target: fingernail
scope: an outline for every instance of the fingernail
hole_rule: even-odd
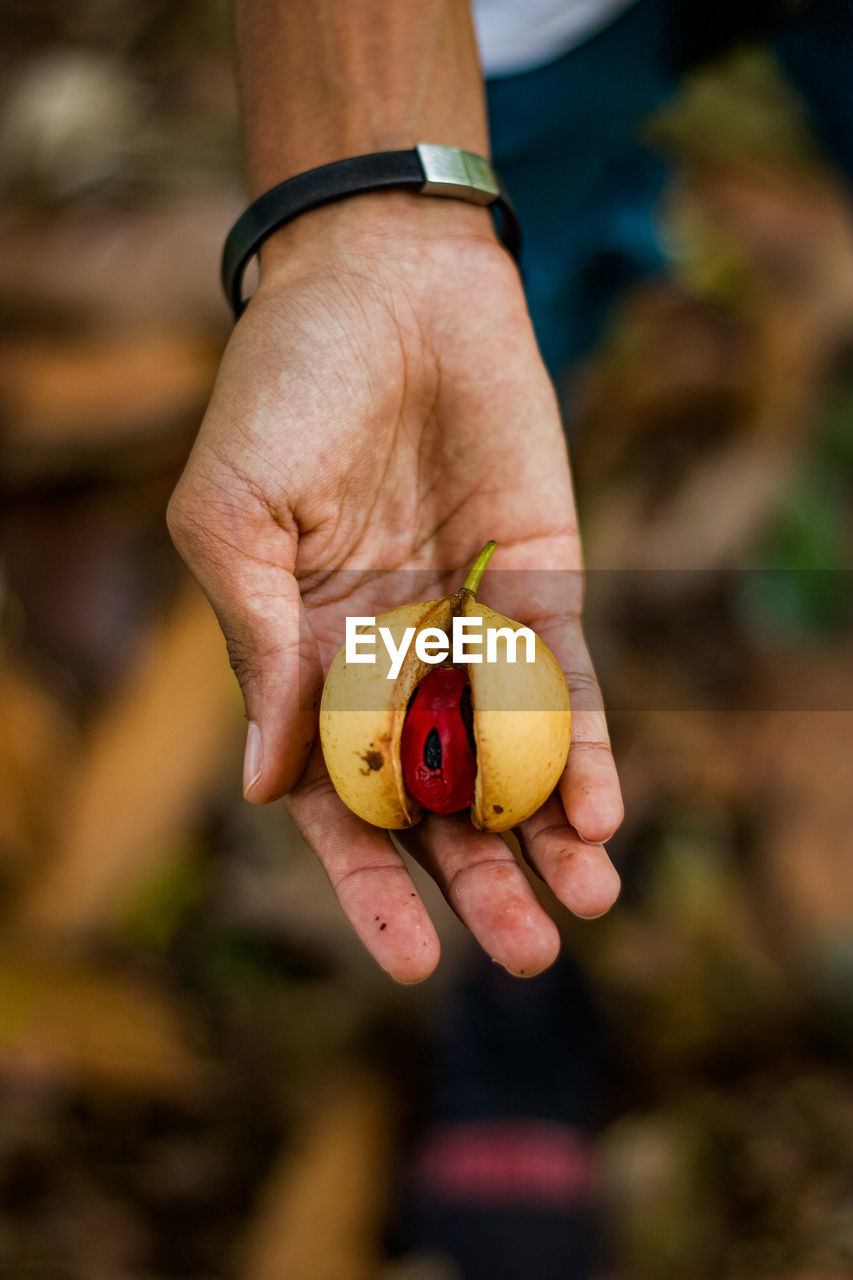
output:
[[[250,792],[259,779],[262,771],[262,741],[259,726],[254,722],[249,721],[244,761],[243,785],[244,795],[247,799]]]

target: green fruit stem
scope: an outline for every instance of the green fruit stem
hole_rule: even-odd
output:
[[[486,544],[474,563],[461,589],[468,591],[475,596],[486,568],[497,547],[496,541],[490,540]]]

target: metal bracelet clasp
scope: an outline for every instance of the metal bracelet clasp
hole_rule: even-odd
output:
[[[488,161],[480,155],[454,147],[432,144],[417,144],[416,149],[426,179],[420,191],[424,194],[460,198],[476,204],[488,205],[494,202],[499,194],[497,179]]]

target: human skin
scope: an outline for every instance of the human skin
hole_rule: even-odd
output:
[[[529,865],[577,916],[598,917],[615,901],[620,881],[602,845],[622,821],[621,800],[599,693],[580,625],[581,557],[566,449],[554,393],[537,351],[516,267],[495,239],[489,212],[460,202],[388,191],[354,198],[306,214],[271,238],[262,254],[260,284],[228,344],[205,420],[168,512],[172,536],[216,609],[244,695],[249,723],[245,778],[246,797],[261,804],[285,795],[295,821],[321,860],[348,918],[378,963],[400,982],[418,981],[433,971],[440,950],[434,927],[389,836],[356,818],[335,795],[316,743],[316,705],[324,674],[342,639],[345,615],[370,616],[404,602],[381,570],[418,571],[420,599],[457,589],[479,548],[492,536],[500,541],[494,568],[572,570],[558,605],[532,601],[522,586],[501,608],[540,633],[565,669],[573,702],[573,741],[559,791],[516,832]],[[324,0],[308,6],[288,0],[239,0],[238,53],[252,195],[303,169],[348,155],[430,141],[487,152],[481,83],[467,5],[429,0]],[[465,819],[432,817],[396,838],[436,879],[448,901],[488,953],[514,973],[535,974],[554,961],[559,934],[501,837],[476,832]]]

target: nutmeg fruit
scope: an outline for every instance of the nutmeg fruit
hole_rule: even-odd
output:
[[[560,666],[544,642],[521,624],[492,611],[476,599],[477,588],[496,544],[488,543],[459,592],[442,599],[401,606],[375,618],[376,635],[387,629],[385,645],[375,645],[375,661],[348,661],[345,646],[335,656],[326,679],[320,710],[320,739],[331,782],[349,809],[371,824],[388,829],[405,829],[417,823],[426,811],[448,814],[469,807],[471,823],[481,831],[504,832],[533,814],[552,792],[565,766],[570,743],[571,714],[568,688]],[[441,650],[440,637],[449,651],[454,619],[469,620],[470,639],[483,636],[482,661],[452,661],[450,655],[432,663],[423,659]],[[401,653],[404,642],[409,641],[395,678],[391,647]],[[485,639],[490,631],[495,637],[490,662]],[[514,632],[517,649],[513,662],[508,634]]]

